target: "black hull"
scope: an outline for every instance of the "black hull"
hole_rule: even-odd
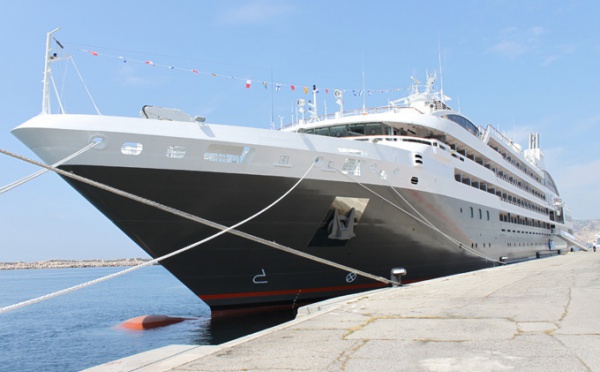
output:
[[[241,231],[382,277],[389,277],[392,268],[405,267],[408,273],[402,281],[418,281],[493,266],[494,261],[474,255],[355,183],[310,180],[306,179],[285,199],[261,216],[240,227]],[[160,263],[215,311],[279,305],[289,306],[377,288],[384,284],[360,276],[354,279],[346,272],[287,253],[230,234],[226,234]],[[227,226],[232,225],[256,213],[290,189],[297,179],[220,173],[81,166],[62,166],[65,170]],[[205,226],[70,179],[65,179],[151,256],[156,258],[196,242],[218,231]],[[543,243],[542,237],[532,248],[509,251],[499,235],[500,227],[497,221],[464,221],[457,211],[466,201],[415,191],[397,190],[432,223],[446,233],[470,246],[489,244],[487,257],[497,258],[502,255],[517,259],[533,256]],[[355,228],[356,236],[348,240],[329,240],[325,223],[334,199],[339,196],[368,199],[368,203]],[[374,191],[405,210],[411,210],[389,187],[373,186]]]

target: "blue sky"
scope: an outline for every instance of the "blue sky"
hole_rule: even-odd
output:
[[[334,96],[325,94],[324,89],[362,89],[363,65],[367,90],[401,89],[392,93],[377,93],[367,97],[367,106],[377,106],[404,95],[413,75],[424,81],[425,73],[437,69],[441,55],[445,93],[453,99],[448,103],[480,125],[494,125],[526,147],[528,132],[539,132],[547,166],[576,219],[600,219],[600,40],[599,3],[595,1],[370,1],[161,1],[4,1],[0,25],[4,55],[0,62],[0,108],[0,147],[27,156],[34,156],[10,134],[10,130],[40,112],[45,34],[58,26],[62,29],[55,36],[72,56],[101,113],[105,115],[137,116],[143,104],[180,108],[194,115],[206,116],[208,122],[269,128],[271,113],[289,123],[292,103],[299,98],[307,98],[299,87],[317,85],[321,90],[318,103],[322,110],[326,101],[330,112],[335,110]],[[0,261],[134,257],[146,255],[56,175],[48,174],[0,196]],[[56,72],[67,113],[91,113],[95,112],[71,64],[65,74]],[[27,175],[38,169],[2,155],[0,159],[0,187]],[[345,109],[362,107],[362,99],[346,93]],[[275,93],[261,85],[263,81],[282,83],[282,90]],[[250,89],[244,88],[246,78],[253,81]],[[288,85],[293,83],[298,89],[293,93]]]

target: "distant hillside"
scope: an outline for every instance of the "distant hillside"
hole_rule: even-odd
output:
[[[574,232],[574,236],[583,241],[587,243],[591,243],[595,238],[600,231],[600,220],[574,220],[573,222]]]

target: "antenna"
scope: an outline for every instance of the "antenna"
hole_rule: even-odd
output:
[[[274,118],[274,87],[273,80],[274,82],[273,75],[273,68],[271,65],[271,129],[274,129],[275,125]]]
[[[445,103],[445,99],[443,83],[442,61],[441,54],[441,48],[440,37],[438,33],[438,59],[440,74],[440,87],[441,99],[442,103]]]

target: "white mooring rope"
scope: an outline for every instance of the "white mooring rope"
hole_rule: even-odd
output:
[[[459,247],[479,257],[495,263],[504,263],[500,261],[487,256],[471,248],[467,245],[452,237],[442,231],[429,221],[413,206],[388,182],[388,184],[397,195],[412,209],[422,218],[418,217],[384,197],[360,182],[354,179],[349,175],[338,169],[336,171],[344,175],[351,180],[371,193],[375,195],[395,208],[403,212],[414,219],[418,222],[421,223],[439,233],[455,244]]]
[[[19,180],[4,186],[4,187],[0,188],[0,195],[31,180],[36,178],[41,175],[49,171],[49,169],[42,169],[30,175]],[[57,167],[70,160],[78,156],[92,148],[100,142],[93,142],[78,151],[59,161],[53,164],[52,167]]]
[[[0,313],[7,312],[87,287],[153,264],[198,246],[223,234],[229,233],[289,253],[347,271],[387,284],[398,285],[398,282],[374,275],[328,260],[273,242],[252,235],[235,229],[236,228],[257,217],[281,201],[303,181],[315,164],[313,161],[303,176],[282,196],[259,212],[236,224],[228,227],[144,198],[89,179],[24,157],[0,148],[1,153],[55,172],[61,175],[119,195],[127,198],[159,209],[164,211],[202,224],[220,230],[219,232],[209,237],[163,256],[141,264],[104,277],[100,278],[75,286],[43,296],[5,307],[0,309]]]

